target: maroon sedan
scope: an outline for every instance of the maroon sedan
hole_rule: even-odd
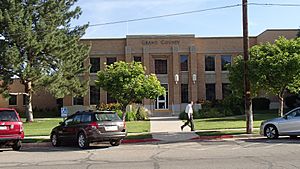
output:
[[[89,147],[89,143],[96,142],[109,141],[112,146],[116,146],[120,145],[121,141],[126,137],[127,133],[125,122],[121,120],[117,113],[112,111],[80,111],[68,117],[65,121],[60,123],[60,125],[52,129],[51,136],[51,141],[53,146],[58,146],[64,142],[76,142],[79,147],[83,149]]]
[[[15,109],[5,108],[0,108],[0,147],[6,146],[10,146],[14,149],[12,150],[20,150],[21,146],[21,142],[24,138],[23,124],[18,114]]]

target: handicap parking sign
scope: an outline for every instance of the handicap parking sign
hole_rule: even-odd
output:
[[[61,117],[64,118],[68,116],[68,111],[67,107],[62,107],[61,110]]]

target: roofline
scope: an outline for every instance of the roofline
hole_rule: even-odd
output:
[[[258,35],[257,36],[257,37],[262,35],[263,34],[268,31],[299,31],[300,29],[291,29],[293,28],[289,29],[287,28],[285,29],[267,29]]]

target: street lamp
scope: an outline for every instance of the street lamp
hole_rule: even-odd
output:
[[[192,74],[192,80],[194,84],[195,84],[195,83],[197,80],[197,76],[194,72],[194,74]]]

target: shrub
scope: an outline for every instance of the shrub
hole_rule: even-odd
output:
[[[108,103],[110,104],[101,103],[98,107],[98,109],[102,111],[109,110],[121,110],[122,106],[120,103]]]
[[[135,121],[136,119],[136,114],[133,112],[131,111],[126,113],[126,119],[125,117],[126,121]]]
[[[300,106],[300,99],[298,95],[296,94],[292,94],[294,95],[287,96],[285,99],[285,104],[287,107],[292,109],[293,108]]]
[[[252,101],[253,110],[269,110],[270,100],[266,98],[253,98]]]
[[[147,120],[148,118],[148,112],[143,106],[139,106],[136,113],[136,120]]]

